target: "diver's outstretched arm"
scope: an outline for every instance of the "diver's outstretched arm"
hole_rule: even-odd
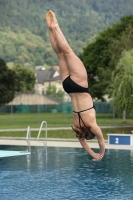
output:
[[[83,138],[79,138],[79,140],[82,146],[93,158],[92,160],[94,161],[98,161],[102,159],[104,155],[104,154],[99,153],[99,154],[94,152],[89,146],[85,139]]]

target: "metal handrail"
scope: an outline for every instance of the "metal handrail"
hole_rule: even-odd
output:
[[[31,136],[30,132],[31,134],[30,130],[30,126],[28,126],[27,131],[26,140],[28,147],[29,152],[30,150],[30,137]]]
[[[47,122],[46,121],[42,121],[38,134],[37,139],[38,142],[40,142],[39,139],[42,129],[44,123],[45,125],[45,143],[44,143],[47,147]]]

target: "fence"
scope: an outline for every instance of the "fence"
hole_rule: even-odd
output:
[[[53,104],[41,105],[42,104],[34,105],[25,105],[21,104],[17,105],[9,105],[1,106],[0,109],[0,113],[36,113],[51,112],[55,113],[59,112],[68,113],[72,113],[72,106],[70,102],[66,103]],[[113,112],[111,107],[109,103],[103,102],[97,102],[94,104],[96,109],[97,113],[111,113]]]
[[[45,95],[37,94],[35,92],[29,91],[28,91],[17,94],[13,101],[11,102],[7,105],[0,106],[0,113],[41,113],[46,112],[51,113],[49,112],[58,113],[72,113],[72,108],[71,101],[69,95],[65,94],[64,98],[58,97],[49,96]],[[95,102],[95,107],[97,112],[100,113],[112,113],[112,109],[109,102]]]

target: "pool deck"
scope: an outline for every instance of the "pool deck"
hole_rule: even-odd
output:
[[[47,141],[47,146],[50,147],[69,147],[78,148],[82,148],[81,145],[77,139],[68,139],[52,138],[48,138]],[[0,137],[0,145],[4,145],[27,146],[27,143],[25,139],[23,138],[6,138]],[[105,140],[105,148],[108,149],[120,149],[129,150],[133,150],[133,146],[129,145],[109,145],[107,140],[106,142]],[[30,146],[43,146],[45,145],[45,141],[41,141],[41,139],[39,142],[31,138],[30,142]],[[92,142],[88,142],[89,146],[92,148],[99,148],[98,144],[95,140],[94,142],[90,141]]]

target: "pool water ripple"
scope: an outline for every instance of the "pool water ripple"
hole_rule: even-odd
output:
[[[106,150],[105,158],[101,161],[96,163],[92,161],[91,157],[82,149],[74,148],[61,148],[47,147],[47,156],[44,150],[36,147],[32,147],[31,151],[31,155],[5,158],[1,158],[0,161],[1,165],[0,166],[0,199],[5,200],[29,200],[27,199],[34,200],[94,200],[133,200],[133,153],[128,150]],[[14,147],[4,146],[5,150],[18,150],[18,147]],[[25,150],[24,147],[19,147],[19,150]]]

